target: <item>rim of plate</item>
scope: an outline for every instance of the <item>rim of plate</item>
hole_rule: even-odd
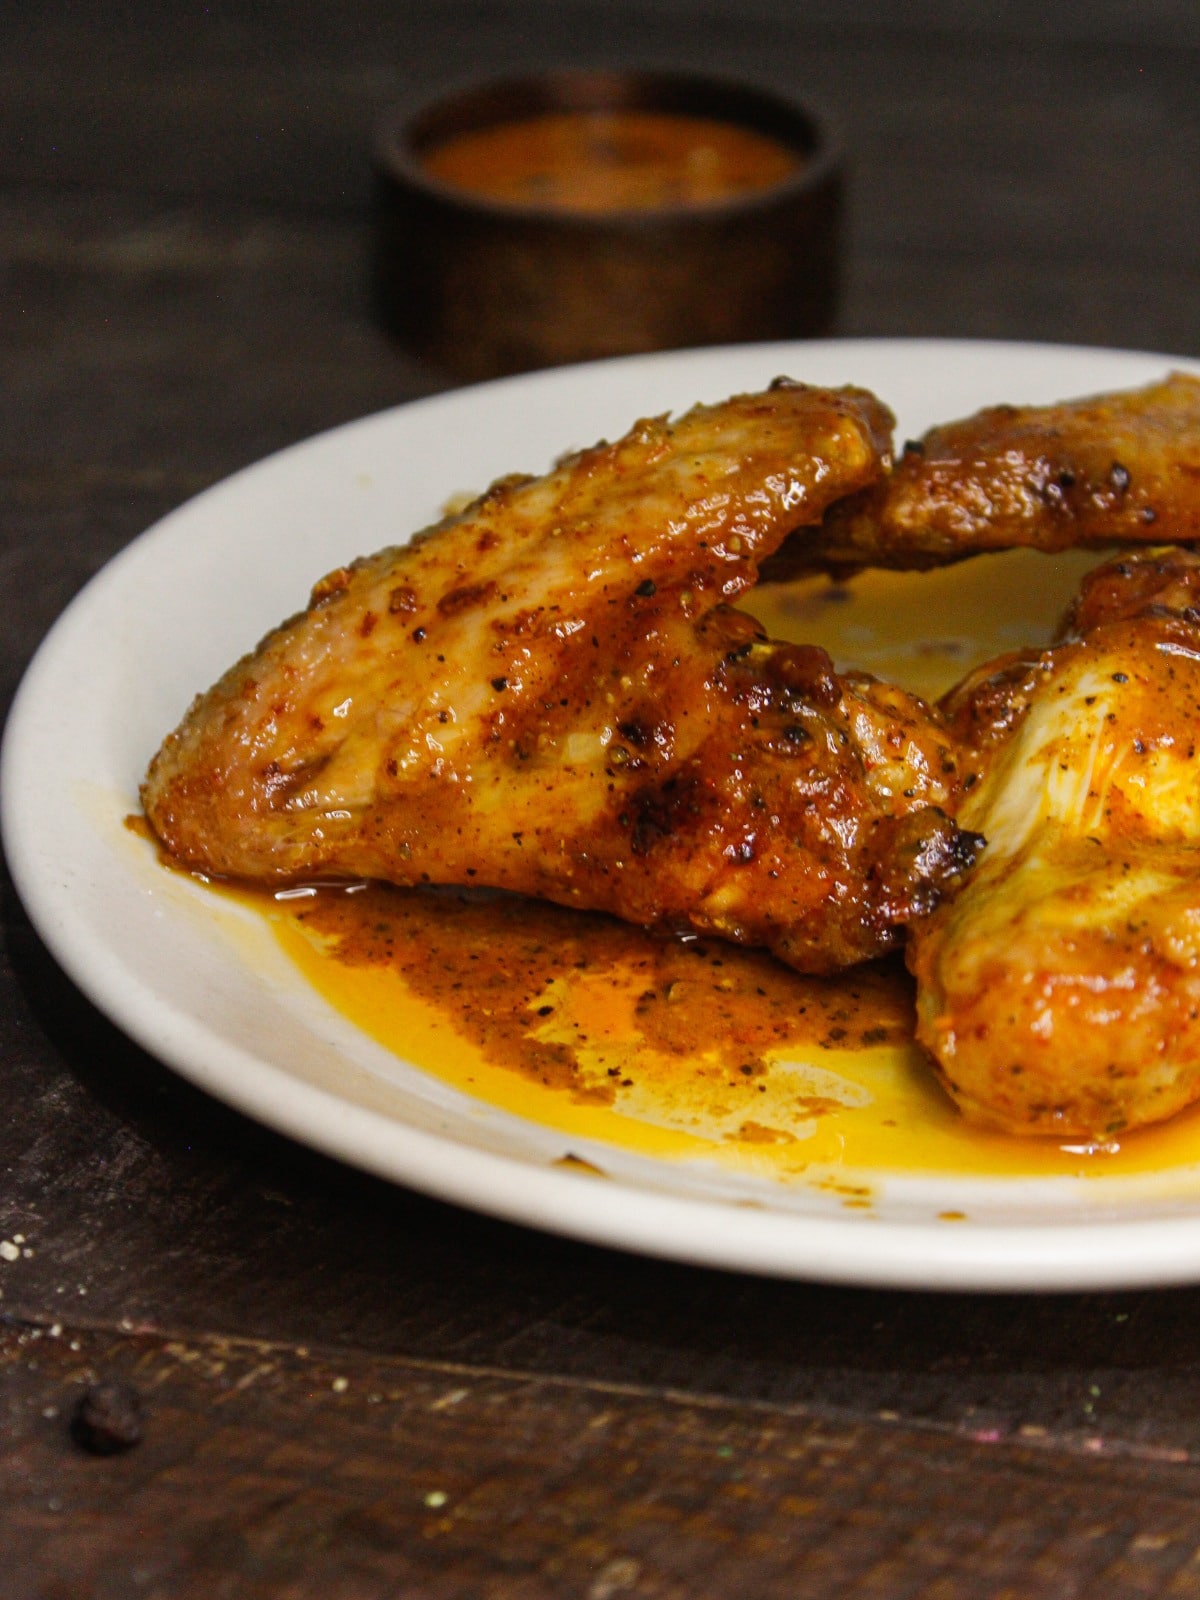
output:
[[[930,365],[968,381],[983,367],[1063,375],[1061,395],[1146,380],[1169,367],[1200,372],[1200,363],[1182,357],[1079,346],[967,340],[828,340],[665,353],[556,369],[440,394],[342,425],[251,464],[170,512],[116,555],[74,598],[45,637],[17,690],[0,749],[0,827],[16,889],[46,946],[78,988],[134,1041],[196,1086],[281,1133],[375,1175],[505,1220],[607,1246],[725,1269],[877,1287],[948,1290],[1069,1290],[1178,1284],[1200,1279],[1200,1207],[1122,1215],[1111,1207],[1057,1221],[1052,1209],[1018,1223],[973,1218],[967,1225],[876,1214],[811,1215],[801,1210],[741,1205],[618,1177],[605,1182],[520,1155],[498,1152],[407,1122],[308,1081],[221,1033],[130,963],[121,928],[102,933],[79,909],[79,895],[102,892],[105,882],[83,886],[61,836],[74,820],[80,854],[103,873],[125,871],[104,830],[77,792],[90,778],[70,731],[114,714],[102,698],[114,672],[87,673],[94,641],[128,621],[139,591],[153,577],[159,586],[197,529],[248,501],[253,509],[295,474],[320,477],[323,459],[369,457],[389,435],[460,428],[481,417],[501,419],[504,452],[519,434],[520,413],[534,417],[534,438],[562,419],[564,435],[628,393],[678,391],[677,407],[705,389],[728,388],[801,365],[812,382],[862,381],[856,370],[891,366],[898,374]],[[151,666],[126,634],[111,648],[123,653],[125,688]],[[143,749],[135,781],[169,719]],[[582,441],[561,435],[546,456]],[[298,572],[305,589],[316,572]],[[446,478],[443,499],[457,486]]]

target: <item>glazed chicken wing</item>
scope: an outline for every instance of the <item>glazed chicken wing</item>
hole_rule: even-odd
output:
[[[1046,551],[1164,541],[1183,543],[1200,540],[1200,378],[1178,373],[1146,388],[1048,406],[992,406],[964,420],[935,427],[904,450],[892,471],[875,485],[832,506],[818,535],[788,540],[765,574],[777,580],[828,567],[852,570],[868,566],[918,569],[942,565],[988,550],[1025,547]]]
[[[913,931],[909,960],[918,981],[918,1033],[955,1101],[969,1116],[1011,1132],[1097,1137],[1165,1118],[1200,1096],[1200,556],[1172,548],[1120,558],[1087,579],[1063,644],[983,668],[949,698],[947,709],[960,747],[966,793],[957,820],[988,840],[978,863],[961,888]]]
[[[458,518],[321,580],[306,611],[281,627],[199,699],[153,761],[142,792],[146,816],[169,851],[193,869],[264,882],[364,875],[400,883],[477,883],[613,913],[636,922],[687,925],[770,947],[801,970],[827,971],[880,953],[970,857],[970,844],[947,818],[957,799],[955,755],[940,718],[916,698],[866,678],[838,676],[822,650],[774,644],[726,603],[754,583],[760,564],[793,528],[818,524],[831,503],[879,481],[889,460],[891,416],[869,394],[783,384],[669,421],[643,421],[622,440],[573,455],[544,478],[504,480]]]

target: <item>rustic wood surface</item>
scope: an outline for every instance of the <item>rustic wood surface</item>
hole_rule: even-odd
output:
[[[0,976],[0,1234],[18,1253],[0,1261],[0,1597],[226,1595],[938,1597],[1200,1596],[1200,1291],[1031,1298],[888,1294],[763,1281],[630,1258],[473,1217],[339,1167],[211,1103],[129,1044],[68,983],[33,933],[5,876]],[[841,332],[1044,338],[1200,354],[1200,16],[1191,0],[998,8],[747,0],[469,4],[71,5],[33,0],[0,16],[0,571],[4,579],[3,706],[43,632],[86,578],[161,513],[227,472],[319,428],[445,385],[394,350],[370,319],[367,285],[368,136],[377,111],[477,73],[561,62],[716,66],[814,96],[841,125],[853,175]],[[68,1427],[81,1393],[100,1381],[132,1385],[144,1407],[142,1442],[109,1457],[85,1452]]]

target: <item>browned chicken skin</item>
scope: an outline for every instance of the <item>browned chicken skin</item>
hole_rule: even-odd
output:
[[[768,642],[754,620],[730,608],[788,538],[786,566],[935,565],[982,549],[1200,537],[1200,381],[1179,376],[1140,392],[1036,410],[1001,407],[934,431],[890,473],[890,415],[869,394],[788,386],[638,425],[622,440],[573,455],[542,479],[506,479],[454,520],[321,580],[309,604],[201,696],[153,761],[142,792],[147,816],[167,849],[190,868],[260,882],[367,876],[403,883],[475,883],[764,945],[801,971],[830,972],[886,951],[909,933],[922,1041],[964,1113],[1010,1131],[1091,1137],[1167,1116],[1200,1093],[1200,559],[1179,550],[1144,552],[1105,566],[1087,582],[1063,643],[981,668],[939,709],[866,676],[838,672],[820,649]]]
[[[1027,547],[1049,552],[1073,548],[1200,540],[1200,378],[1178,373],[1145,388],[1047,406],[994,405],[966,419],[937,426],[906,447],[887,478],[832,506],[819,533],[787,541],[764,575],[779,580],[807,571],[872,566],[918,569],[942,565],[989,550]]]
[[[1063,643],[983,667],[947,699],[967,789],[957,820],[988,839],[978,864],[956,892],[912,931],[908,960],[918,982],[918,1033],[951,1094],[967,1115],[1007,1131],[1093,1138],[1160,1120],[1200,1097],[1200,555],[1169,548],[1119,558],[1088,576]]]
[[[890,457],[890,416],[869,394],[782,385],[667,421],[640,422],[623,440],[574,455],[543,479],[506,481],[447,524],[324,579],[306,612],[283,626],[199,700],[153,761],[142,794],[147,816],[166,847],[186,865],[211,873],[270,882],[335,876],[488,885],[609,912],[640,923],[675,923],[770,947],[800,970],[828,971],[877,954],[895,943],[906,920],[929,907],[970,850],[946,814],[957,801],[954,755],[938,716],[913,696],[863,677],[838,677],[822,650],[768,643],[755,623],[726,605],[755,581],[760,563],[795,526],[817,524],[832,502],[879,479]]]

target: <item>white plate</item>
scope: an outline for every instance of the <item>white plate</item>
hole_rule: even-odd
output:
[[[1,772],[4,840],[19,891],[43,939],[79,987],[132,1038],[196,1084],[270,1126],[377,1174],[501,1217],[612,1245],[724,1267],[856,1283],[939,1288],[1073,1288],[1200,1280],[1200,1167],[1132,1180],[916,1178],[883,1184],[870,1212],[847,1211],[834,1195],[707,1166],[597,1149],[468,1099],[381,1049],[323,1003],[301,980],[258,921],[158,865],[152,849],[123,826],[149,756],[191,698],[269,627],[304,603],[313,578],[352,556],[398,540],[431,519],[446,499],[512,469],[539,470],[561,451],[621,432],[636,417],[760,386],[779,373],[818,383],[868,385],[897,410],[900,438],[997,400],[1045,401],[1148,381],[1187,363],[1156,356],[1064,347],[925,341],[839,341],[668,354],[550,372],[460,391],[368,418],[281,453],[198,496],[135,541],[78,596],[48,636],[23,682],[6,731]],[[554,1164],[569,1150],[604,1165],[609,1183]],[[944,1211],[967,1212],[963,1223],[938,1220]]]

